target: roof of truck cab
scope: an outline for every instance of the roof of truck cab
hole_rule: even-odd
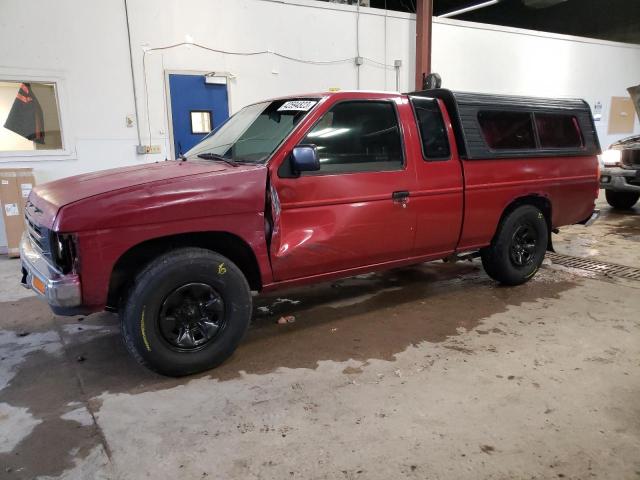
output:
[[[345,97],[350,98],[365,97],[369,97],[373,94],[377,96],[388,97],[400,97],[406,95],[399,92],[376,90],[341,90],[337,91],[329,91],[310,93],[295,94],[276,97],[265,100],[263,101],[271,101],[291,99],[314,98],[336,98]]]

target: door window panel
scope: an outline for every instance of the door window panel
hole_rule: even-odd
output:
[[[191,123],[191,130],[192,134],[205,134],[209,133],[212,129],[212,122],[211,120],[212,116],[210,111],[190,111]]]
[[[480,111],[478,114],[478,120],[480,124],[484,138],[489,148],[496,150],[511,150],[534,149],[536,148],[532,122],[530,113],[526,112],[490,111]]]
[[[411,100],[417,119],[421,140],[424,158],[427,160],[441,160],[450,158],[450,148],[446,129],[440,109],[436,100],[425,98],[414,97]]]
[[[393,103],[374,101],[352,101],[339,103],[326,113],[307,135],[301,143],[317,145],[321,168],[319,172],[306,172],[306,175],[334,173],[399,170],[403,165],[402,143],[396,112]]]

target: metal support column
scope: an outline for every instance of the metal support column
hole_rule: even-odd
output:
[[[416,58],[415,81],[415,90],[423,90],[424,77],[431,72],[431,54],[432,32],[433,0],[417,0],[416,21]]]

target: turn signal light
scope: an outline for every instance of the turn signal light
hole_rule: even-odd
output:
[[[43,282],[38,278],[34,276],[32,282],[32,284],[33,288],[39,292],[44,295],[45,293],[45,286]]]

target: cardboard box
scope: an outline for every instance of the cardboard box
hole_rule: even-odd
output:
[[[19,243],[25,228],[24,217],[24,207],[29,194],[35,183],[33,172],[31,168],[21,168],[17,169],[0,169],[0,206],[2,210],[2,216],[7,242],[7,254],[11,257],[19,257]]]
[[[628,97],[612,97],[611,104],[608,133],[611,134],[632,134],[634,129],[635,115],[634,103],[632,99]]]

